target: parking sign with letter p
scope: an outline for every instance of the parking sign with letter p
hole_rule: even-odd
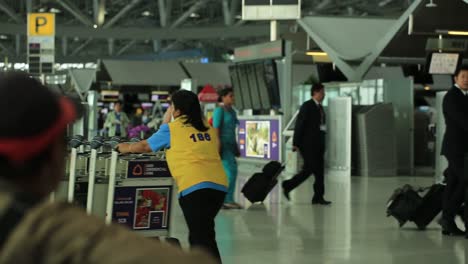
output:
[[[28,36],[51,36],[55,35],[55,14],[53,13],[31,13],[29,14],[28,15]]]

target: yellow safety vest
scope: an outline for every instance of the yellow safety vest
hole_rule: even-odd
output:
[[[218,139],[216,135],[216,131],[210,125],[204,124],[210,129],[204,132],[197,130],[189,124],[184,124],[186,117],[181,117],[168,124],[170,132],[170,148],[166,152],[166,157],[170,171],[177,184],[179,193],[193,186],[203,182],[209,182],[225,186],[228,186],[227,177],[224,171],[218,151]]]

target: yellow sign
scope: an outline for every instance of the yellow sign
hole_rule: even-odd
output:
[[[53,13],[29,13],[28,16],[28,35],[31,36],[51,36],[55,35],[55,14]]]

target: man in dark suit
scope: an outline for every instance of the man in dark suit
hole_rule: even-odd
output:
[[[293,151],[299,151],[304,161],[302,170],[292,178],[283,182],[282,186],[284,194],[289,201],[289,193],[303,182],[313,173],[315,177],[314,190],[314,196],[312,200],[312,204],[328,205],[332,203],[325,200],[324,195],[325,190],[324,183],[324,163],[325,141],[326,126],[325,125],[325,114],[321,104],[325,96],[325,90],[323,84],[314,84],[311,90],[312,99],[306,102],[301,107],[296,122],[293,140]]]
[[[447,184],[444,195],[443,206],[443,215],[441,221],[443,235],[463,235],[463,233],[457,226],[454,219],[456,214],[463,202],[467,186],[466,184],[467,180],[464,175],[464,156],[468,151],[468,67],[464,66],[456,71],[454,79],[455,83],[453,87],[448,91],[443,100],[443,112],[446,124],[446,131],[444,136],[441,154],[447,158],[448,162]]]

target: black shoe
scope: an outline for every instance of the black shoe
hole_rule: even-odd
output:
[[[313,205],[329,205],[333,202],[329,201],[324,200],[326,199],[320,198],[322,199],[313,199],[312,202]]]
[[[439,223],[442,227],[442,234],[448,236],[464,236],[465,234],[465,232],[464,232],[458,228],[454,221],[449,221],[443,218],[439,220]]]
[[[289,188],[285,187],[285,182],[282,183],[283,193],[284,195],[289,202],[290,198],[289,194],[291,190]]]

